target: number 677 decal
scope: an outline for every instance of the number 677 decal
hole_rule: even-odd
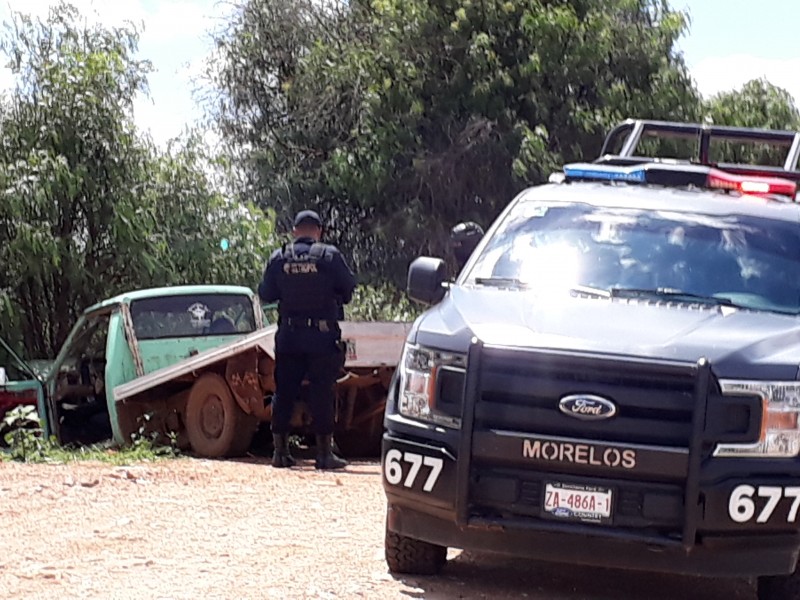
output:
[[[442,470],[444,462],[442,458],[426,456],[410,452],[402,452],[396,449],[390,449],[384,457],[384,474],[388,483],[392,485],[398,485],[402,482],[404,487],[411,488],[419,475],[423,466],[430,469],[421,490],[431,492]],[[407,473],[404,473],[404,465],[408,465]]]
[[[792,524],[796,521],[800,507],[800,487],[760,486],[756,487],[749,485],[740,485],[734,489],[729,498],[728,509],[730,518],[737,523],[746,523],[756,517],[756,523],[765,523],[769,521],[782,499],[792,499],[792,501],[786,521]],[[755,497],[765,499],[766,503],[757,516]]]

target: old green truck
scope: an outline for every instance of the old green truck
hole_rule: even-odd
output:
[[[136,436],[156,433],[203,457],[239,456],[248,450],[260,424],[270,422],[274,377],[274,337],[277,326],[268,322],[258,296],[248,287],[217,285],[193,285],[137,290],[110,298],[85,309],[55,359],[45,369],[35,369],[0,341],[0,397],[6,407],[35,401],[45,434],[64,444],[92,444],[110,440],[120,445],[128,443]],[[380,446],[383,413],[389,382],[398,361],[410,324],[390,322],[341,322],[348,351],[337,387],[335,439],[344,455],[376,454]],[[310,417],[301,401],[295,411],[293,426],[298,435],[309,432]]]

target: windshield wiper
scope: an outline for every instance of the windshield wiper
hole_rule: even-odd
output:
[[[597,298],[610,298],[612,295],[609,290],[588,286],[578,285],[579,286],[574,286],[569,289],[570,293],[577,295],[582,295]]]
[[[727,298],[687,292],[672,288],[611,288],[610,292],[611,298],[631,298],[652,297],[674,301],[691,303],[696,302],[739,308],[748,308]]]
[[[475,283],[479,285],[485,285],[499,287],[505,287],[524,288],[528,287],[528,284],[517,278],[503,277],[475,277]]]

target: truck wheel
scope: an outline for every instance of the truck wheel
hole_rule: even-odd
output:
[[[382,411],[375,414],[365,422],[359,423],[354,429],[334,431],[334,438],[343,456],[350,458],[375,458],[380,456],[382,442],[384,413]]]
[[[794,574],[786,576],[779,576],[759,577],[758,584],[758,600],[797,600],[800,596],[800,566]]]
[[[243,411],[236,402],[224,378],[214,373],[206,373],[195,382],[190,391],[186,408],[186,431],[192,450],[199,455],[212,458],[239,455],[245,452],[249,447],[257,425],[257,420]]]
[[[381,440],[383,436],[383,412],[373,418],[368,422],[355,429],[348,431],[337,431],[333,435],[342,454],[348,458],[374,458],[381,455]]]
[[[242,456],[247,453],[251,446],[256,432],[258,428],[259,422],[258,418],[242,412],[239,425],[239,430],[234,440],[230,451],[226,456]]]
[[[385,533],[385,556],[390,572],[419,575],[436,575],[446,563],[447,558],[447,548],[437,545],[407,537],[390,531],[387,526]]]
[[[334,438],[339,449],[342,455],[348,458],[375,458],[380,456],[382,436],[382,429],[377,435],[368,430],[359,429],[354,431],[335,432]]]

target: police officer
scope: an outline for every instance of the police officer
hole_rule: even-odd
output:
[[[278,302],[279,319],[275,342],[275,370],[276,392],[274,396],[271,426],[274,444],[272,465],[279,468],[290,467],[296,463],[288,448],[288,435],[295,402],[299,398],[302,382],[307,376],[310,386],[308,403],[312,418],[312,428],[316,436],[317,455],[315,465],[316,469],[342,469],[347,463],[332,452],[332,437],[334,425],[335,384],[344,360],[340,328],[337,320],[344,304],[349,303],[356,285],[355,277],[338,250],[333,246],[321,243],[322,221],[316,212],[304,209],[295,216],[292,242],[284,245],[271,255],[258,290],[263,302]]]
[[[450,230],[450,244],[455,256],[459,271],[463,268],[484,234],[483,228],[476,223],[471,221],[457,224]]]

